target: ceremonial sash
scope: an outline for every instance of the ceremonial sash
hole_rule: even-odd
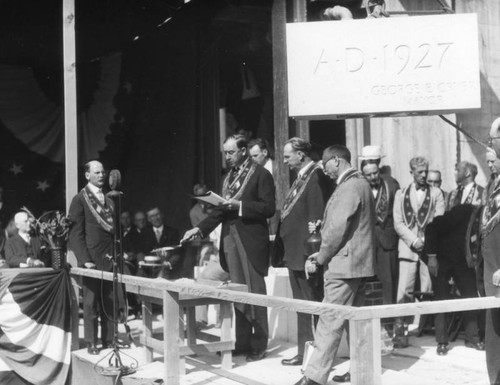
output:
[[[488,198],[488,201],[483,209],[483,213],[481,223],[481,233],[483,238],[487,236],[495,227],[500,221],[500,188],[498,185]]]
[[[234,170],[231,170],[229,174],[225,179],[223,185],[223,191],[222,189],[223,196],[226,200],[233,199],[240,199],[248,182],[256,169],[256,165],[248,157],[240,167],[239,171],[234,175]],[[231,182],[230,181],[231,178],[233,178]]]
[[[466,198],[466,199],[463,204],[474,204],[474,197],[476,193],[477,187],[477,186],[474,182],[474,184]]]
[[[403,190],[402,211],[404,213],[403,217],[405,224],[408,228],[413,228],[416,223],[419,233],[423,233],[431,212],[431,205],[430,188],[426,188],[426,194],[422,203],[416,214],[416,216],[411,203],[410,196],[410,192],[412,185],[410,185]]]
[[[389,204],[389,188],[387,182],[381,178],[376,198],[375,205],[376,214],[378,222],[382,224],[385,220],[388,214]]]
[[[285,219],[289,214],[300,197],[303,193],[311,177],[316,170],[321,167],[316,163],[312,164],[302,176],[298,176],[295,180],[290,189],[286,197],[281,214],[281,220]]]
[[[99,224],[104,230],[108,232],[113,233],[114,229],[113,216],[113,210],[111,206],[106,206],[102,204],[95,196],[87,186],[82,190],[83,196],[92,214]]]

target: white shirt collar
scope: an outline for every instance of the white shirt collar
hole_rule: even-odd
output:
[[[347,173],[348,172],[354,169],[352,168],[354,167],[351,167],[347,169],[342,173],[341,173],[337,179],[337,185],[341,183],[342,183],[344,177]]]
[[[298,173],[298,177],[302,177],[309,169],[314,163],[315,162],[311,161],[310,162],[300,169]]]
[[[87,185],[91,191],[94,195],[98,196],[98,193],[102,193],[102,189],[96,186],[91,183],[87,183],[89,184]]]
[[[465,186],[463,186],[462,196],[461,199],[461,203],[464,203],[470,192],[474,186],[474,182],[471,182]]]
[[[29,244],[30,242],[30,235],[26,233],[24,233],[18,232],[19,236],[27,243]]]

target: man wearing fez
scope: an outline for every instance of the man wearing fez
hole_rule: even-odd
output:
[[[432,290],[432,283],[427,264],[427,260],[423,250],[425,238],[425,228],[435,217],[443,214],[445,210],[444,199],[440,189],[427,184],[428,162],[425,158],[415,157],[410,160],[410,172],[413,178],[413,182],[403,189],[396,192],[393,212],[395,229],[399,236],[399,278],[397,296],[397,303],[413,302],[417,273],[419,273],[420,292],[429,294]],[[396,319],[394,346],[399,348],[408,347],[408,338],[406,334],[407,322],[401,319]]]
[[[484,266],[484,281],[485,291],[487,296],[498,296],[500,283],[500,224],[500,184],[492,183],[487,200],[484,207],[481,220],[481,239],[482,237],[481,249]],[[494,385],[500,384],[500,308],[487,309],[486,314],[485,346],[486,354],[486,360],[490,383]],[[500,150],[500,134],[499,130],[500,122],[500,117],[493,122],[490,132],[490,146],[498,156],[494,160],[490,154],[491,164],[498,162]],[[499,168],[494,171],[498,172]]]
[[[280,221],[278,227],[277,242],[282,242],[284,260],[288,269],[293,298],[306,300],[319,301],[323,300],[323,285],[321,272],[313,275],[307,280],[304,269],[304,265],[307,258],[306,242],[309,236],[308,223],[312,222],[316,224],[322,219],[326,202],[331,194],[331,184],[323,172],[321,166],[311,159],[311,144],[307,141],[297,137],[287,140],[283,150],[284,162],[297,176],[286,197],[281,213]],[[303,313],[297,313],[297,331],[298,353],[294,358],[281,360],[283,365],[302,365],[305,342],[313,340],[313,334],[312,315]]]
[[[312,273],[318,265],[324,266],[324,303],[351,306],[360,306],[364,303],[366,278],[374,275],[375,241],[375,206],[370,186],[363,176],[350,165],[351,153],[345,146],[333,145],[324,150],[322,160],[326,174],[337,183],[337,187],[327,203],[322,223],[321,236],[322,240],[320,251],[308,257],[305,269]],[[315,334],[314,350],[305,370],[305,376],[295,385],[326,385],[347,321],[327,312],[320,315]]]
[[[393,209],[396,191],[400,188],[399,184],[394,178],[380,175],[381,148],[378,146],[365,146],[360,157],[361,161],[361,170],[370,185],[373,196],[375,200],[376,220],[375,232],[377,241],[376,246],[376,265],[375,263],[376,274],[382,285],[383,299],[383,304],[391,304],[396,302],[396,296],[398,277],[398,243],[399,237],[394,228]]]
[[[72,223],[70,228],[68,246],[75,254],[79,265],[89,269],[112,271],[112,260],[105,256],[113,254],[114,225],[113,218],[114,206],[112,201],[102,193],[105,180],[105,172],[102,164],[97,161],[89,161],[85,166],[84,171],[88,184],[73,198],[69,210],[70,219]],[[101,336],[103,348],[108,347],[112,341],[113,331],[113,322],[111,318],[113,313],[112,282],[93,278],[83,277],[84,339],[87,345],[87,353],[95,355],[100,353],[97,347],[98,319],[100,315],[101,325]]]
[[[220,247],[220,262],[223,269],[229,273],[232,282],[247,285],[250,293],[267,294],[264,279],[268,272],[269,262],[269,234],[267,220],[275,213],[275,194],[273,177],[266,169],[252,161],[249,156],[245,136],[235,135],[227,138],[222,146],[229,171],[223,182],[222,196],[226,201],[212,211],[209,216],[195,227],[185,233],[182,243],[197,237],[205,237],[216,228],[218,224],[222,223]],[[245,354],[248,362],[264,359],[268,341],[267,307],[242,304],[235,304],[236,338],[234,355]]]

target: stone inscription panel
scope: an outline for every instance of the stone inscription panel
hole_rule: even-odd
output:
[[[480,108],[480,80],[477,18],[475,14],[394,17],[379,19],[293,23],[287,25],[287,54],[289,110],[290,116],[313,119],[326,117],[341,118],[368,115],[377,116],[442,113],[465,109]]]

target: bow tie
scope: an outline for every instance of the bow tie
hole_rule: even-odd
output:
[[[417,190],[425,191],[427,190],[427,186],[416,186],[416,190],[419,191]]]
[[[233,172],[235,173],[239,172],[240,168],[241,167],[233,167]]]

